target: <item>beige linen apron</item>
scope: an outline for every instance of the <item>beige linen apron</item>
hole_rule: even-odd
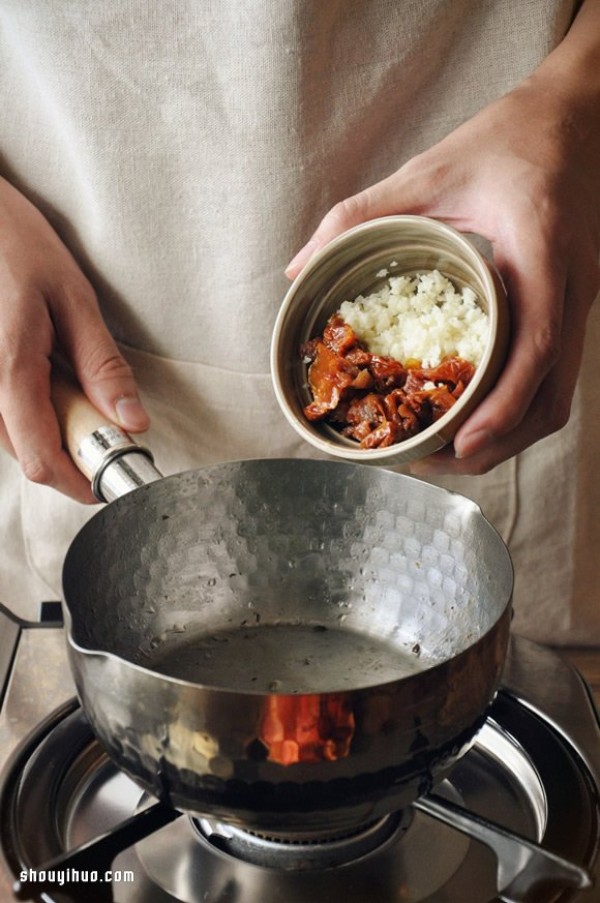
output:
[[[154,426],[146,438],[165,474],[225,459],[310,454],[286,425],[272,396],[267,353],[274,317],[287,286],[282,269],[332,204],[387,174],[524,78],[563,36],[573,16],[573,0],[485,2],[426,0],[223,0],[219,2],[111,0],[58,2],[4,0],[0,8],[0,87],[3,123],[0,144],[2,173],[37,203],[69,245],[96,287],[105,318],[133,366]],[[598,382],[598,362],[589,355],[571,426],[485,477],[439,481],[475,498],[511,545],[517,574],[515,629],[543,641],[600,640],[599,556],[588,553],[600,493],[593,458],[600,436],[581,439],[582,421]],[[0,598],[32,616],[40,599],[60,596],[60,566],[69,541],[92,511],[21,479],[17,466],[4,456],[0,462],[1,546]],[[595,310],[595,348],[600,337]]]

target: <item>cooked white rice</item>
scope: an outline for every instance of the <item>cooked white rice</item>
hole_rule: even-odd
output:
[[[419,359],[425,367],[436,367],[446,356],[457,356],[478,366],[482,358],[488,335],[488,317],[479,304],[475,292],[467,287],[457,290],[452,283],[436,269],[415,276],[392,276],[379,291],[342,303],[339,313],[371,353],[391,357],[402,362]]]

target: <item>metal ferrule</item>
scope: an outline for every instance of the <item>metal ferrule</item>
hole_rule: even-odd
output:
[[[82,441],[77,453],[83,468],[89,475],[93,492],[98,501],[109,502],[139,487],[159,479],[163,476],[154,465],[152,453],[146,448],[135,443],[127,433],[116,426],[100,426]]]

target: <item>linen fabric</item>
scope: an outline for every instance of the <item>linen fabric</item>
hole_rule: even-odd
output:
[[[106,321],[134,369],[153,427],[145,438],[165,474],[224,460],[272,456],[311,456],[311,450],[289,429],[272,396],[268,359],[272,323],[288,285],[282,270],[332,204],[385,176],[525,78],[567,32],[577,5],[571,0],[328,0],[222,0],[218,2],[110,0],[99,4],[90,0],[5,0],[0,7],[0,171],[43,211],[93,282]],[[473,497],[509,543],[516,574],[514,629],[543,642],[600,642],[598,527],[600,425],[588,416],[598,402],[600,319],[597,302],[591,316],[586,356],[569,426],[483,477],[446,478],[433,481]],[[32,618],[42,598],[59,598],[61,565],[70,540],[93,511],[23,479],[15,462],[0,456],[0,600]]]

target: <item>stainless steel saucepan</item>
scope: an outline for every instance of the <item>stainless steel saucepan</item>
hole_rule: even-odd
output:
[[[84,712],[111,757],[145,789],[180,810],[217,816],[261,831],[343,829],[406,805],[439,781],[471,743],[498,685],[508,641],[512,576],[510,557],[500,537],[472,501],[409,477],[361,465],[315,460],[257,460],[225,463],[161,479],[143,451],[68,391],[57,392],[70,450],[102,498],[118,497],[93,517],[70,545],[64,567],[64,594],[71,665]]]

